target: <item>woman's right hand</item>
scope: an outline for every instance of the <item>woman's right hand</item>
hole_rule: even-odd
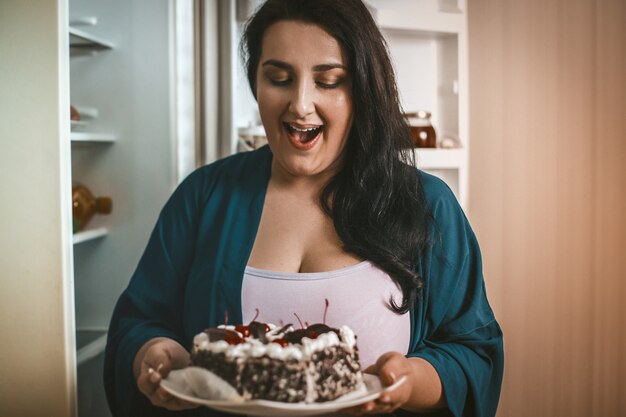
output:
[[[189,409],[198,407],[198,405],[181,400],[171,395],[160,386],[161,379],[166,377],[171,370],[183,368],[189,365],[190,361],[189,353],[177,342],[169,338],[159,337],[150,340],[143,345],[136,355],[133,365],[133,370],[138,389],[150,400],[153,405],[176,411]]]

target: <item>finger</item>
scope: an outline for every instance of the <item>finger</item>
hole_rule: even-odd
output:
[[[398,408],[397,406],[390,404],[384,405],[378,404],[367,414],[378,414],[376,415],[383,414],[387,414],[392,412]]]
[[[185,401],[174,396],[167,392],[163,388],[159,387],[156,391],[156,395],[161,406],[169,410],[177,411],[195,408],[199,407],[198,405]],[[158,403],[154,405],[159,405]]]
[[[380,372],[379,376],[382,382],[385,387],[388,387],[394,384],[397,380],[396,372],[392,369],[388,368],[383,368]]]
[[[160,377],[159,373],[155,371],[155,369],[149,366],[145,366],[142,364],[141,370],[139,376],[137,380],[137,386],[140,392],[149,397],[153,395],[160,381]]]
[[[168,402],[176,400],[176,397],[175,397],[161,387],[159,386],[155,391],[155,395],[159,400],[164,402]]]
[[[158,371],[161,374],[162,378],[166,378],[171,370],[183,368],[190,364],[190,355],[184,348],[177,343],[172,341],[171,343],[167,343],[160,346],[157,352],[154,352],[154,355],[148,355],[148,361],[154,364],[159,364]]]
[[[151,395],[148,396],[151,403],[156,406],[167,408],[173,407],[176,400],[176,398],[160,387],[158,385]]]
[[[388,362],[395,357],[400,354],[397,352],[390,351],[383,354],[377,359],[376,364],[375,364],[377,368],[380,368]]]
[[[144,366],[145,372],[143,370],[138,379],[137,383],[139,390],[145,395],[152,401],[157,389],[158,388],[163,377],[161,373],[162,369],[164,368],[164,364],[159,364],[154,368],[150,366],[146,368]]]
[[[171,357],[161,343],[148,350],[142,361],[141,368],[143,373],[147,374],[148,378],[147,388],[149,391],[145,394],[150,395],[156,389],[162,378],[165,378],[171,368]]]
[[[342,409],[339,410],[339,413],[344,414],[351,414],[358,415],[362,414],[361,406],[360,405],[358,406],[354,406]]]
[[[360,413],[366,414],[371,412],[376,408],[376,404],[372,401],[368,401],[360,406]]]
[[[166,351],[166,356],[165,354],[166,359],[158,364],[156,370],[155,368],[155,373],[158,373],[161,378],[166,378],[170,371],[174,368],[175,368],[172,363],[172,357]]]
[[[149,397],[150,402],[155,406],[162,408],[165,408],[169,410],[175,409],[176,405],[175,404],[175,399],[171,398],[162,398],[160,397],[156,394],[152,395],[154,396]]]
[[[180,411],[192,409],[200,407],[199,406],[199,405],[191,403],[185,401],[180,399],[175,398],[170,401],[164,405],[164,409],[165,408],[171,411]]]
[[[376,408],[376,404],[372,401],[368,401],[368,402],[362,404],[355,407],[348,408],[354,413],[357,414],[366,414],[370,412]]]
[[[388,355],[385,362],[379,365],[379,372],[378,374],[384,386],[389,386],[395,383],[401,376],[406,374],[410,372],[410,370],[407,366],[407,362],[405,357],[399,354]]]
[[[393,409],[397,408],[406,402],[409,398],[411,393],[410,388],[407,384],[401,383],[391,389],[386,388],[382,391],[379,397],[376,401],[377,405],[391,406],[392,410]],[[396,380],[399,381],[405,377],[402,375]]]
[[[367,414],[371,412],[376,409],[377,405],[374,401],[370,401],[354,406],[346,408],[339,410],[340,413],[346,413],[358,415]]]
[[[388,413],[398,408],[399,408],[400,404],[395,402],[385,403],[380,403],[376,401],[369,401],[369,402],[362,404],[358,406],[351,407],[340,410],[340,413],[347,413],[356,415],[371,414],[375,414]]]
[[[401,403],[388,398],[387,398],[385,402],[381,402],[380,399],[372,401],[362,404],[360,411],[356,414],[384,414],[389,413],[397,409],[401,406]]]
[[[402,355],[396,352],[386,352],[377,359],[375,365],[370,366],[367,370],[379,376],[380,379],[384,386],[392,385],[395,381],[396,373],[394,370],[398,367],[398,361],[397,357],[400,356],[404,358]]]
[[[161,382],[160,381],[162,376],[160,372],[164,365],[160,364],[155,368],[150,366],[147,370],[147,374],[150,381],[157,384]]]
[[[150,375],[151,381],[152,382],[158,385],[162,379],[166,377],[165,373],[167,368],[169,368],[170,367],[165,365],[167,364],[161,363],[155,368],[151,368],[147,371]]]
[[[398,408],[399,408],[402,403],[388,394],[384,394],[375,401],[377,411],[385,413],[393,411]]]
[[[376,374],[378,373],[378,369],[376,365],[377,364],[373,364],[364,369],[363,372],[369,374]]]
[[[162,377],[161,371],[164,365],[160,364],[159,364],[156,369],[152,368],[148,369],[149,380],[152,385],[153,383],[155,389],[157,388],[161,381]]]
[[[170,367],[171,359],[168,351],[164,348],[162,344],[156,344],[147,351],[142,361],[142,367],[146,367],[146,370],[151,368],[156,371],[157,370],[163,374],[165,370],[168,372]]]

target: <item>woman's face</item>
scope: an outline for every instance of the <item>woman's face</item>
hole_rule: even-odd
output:
[[[274,157],[274,170],[279,169],[282,174],[299,177],[333,173],[340,165],[342,155],[352,123],[351,81],[343,54],[339,43],[319,26],[292,21],[281,21],[272,25],[265,31],[257,74],[257,99],[261,117]]]

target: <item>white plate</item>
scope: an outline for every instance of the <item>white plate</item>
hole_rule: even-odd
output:
[[[347,407],[355,406],[376,399],[386,390],[393,390],[406,380],[405,375],[389,387],[382,387],[378,377],[370,374],[364,374],[364,386],[335,400],[321,403],[290,403],[261,400],[210,400],[196,396],[193,384],[193,378],[186,378],[185,374],[190,368],[171,371],[167,378],[161,380],[161,386],[172,395],[189,402],[205,406],[222,411],[239,414],[246,414],[252,416],[274,416],[278,417],[285,416],[303,416],[332,413]]]

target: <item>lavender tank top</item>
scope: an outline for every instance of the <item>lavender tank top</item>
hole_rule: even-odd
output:
[[[242,314],[244,323],[248,323],[255,317],[257,308],[259,312],[258,321],[279,324],[291,323],[298,329],[300,325],[294,312],[305,324],[323,323],[326,298],[330,302],[326,316],[326,324],[332,327],[338,327],[345,324],[352,328],[357,336],[360,360],[363,369],[375,363],[379,356],[388,351],[396,351],[406,355],[409,346],[410,332],[410,317],[409,312],[399,316],[387,307],[390,296],[399,304],[402,299],[401,291],[386,273],[366,260],[355,265],[333,271],[313,273],[293,273],[262,270],[248,266],[245,270],[242,286]]]

